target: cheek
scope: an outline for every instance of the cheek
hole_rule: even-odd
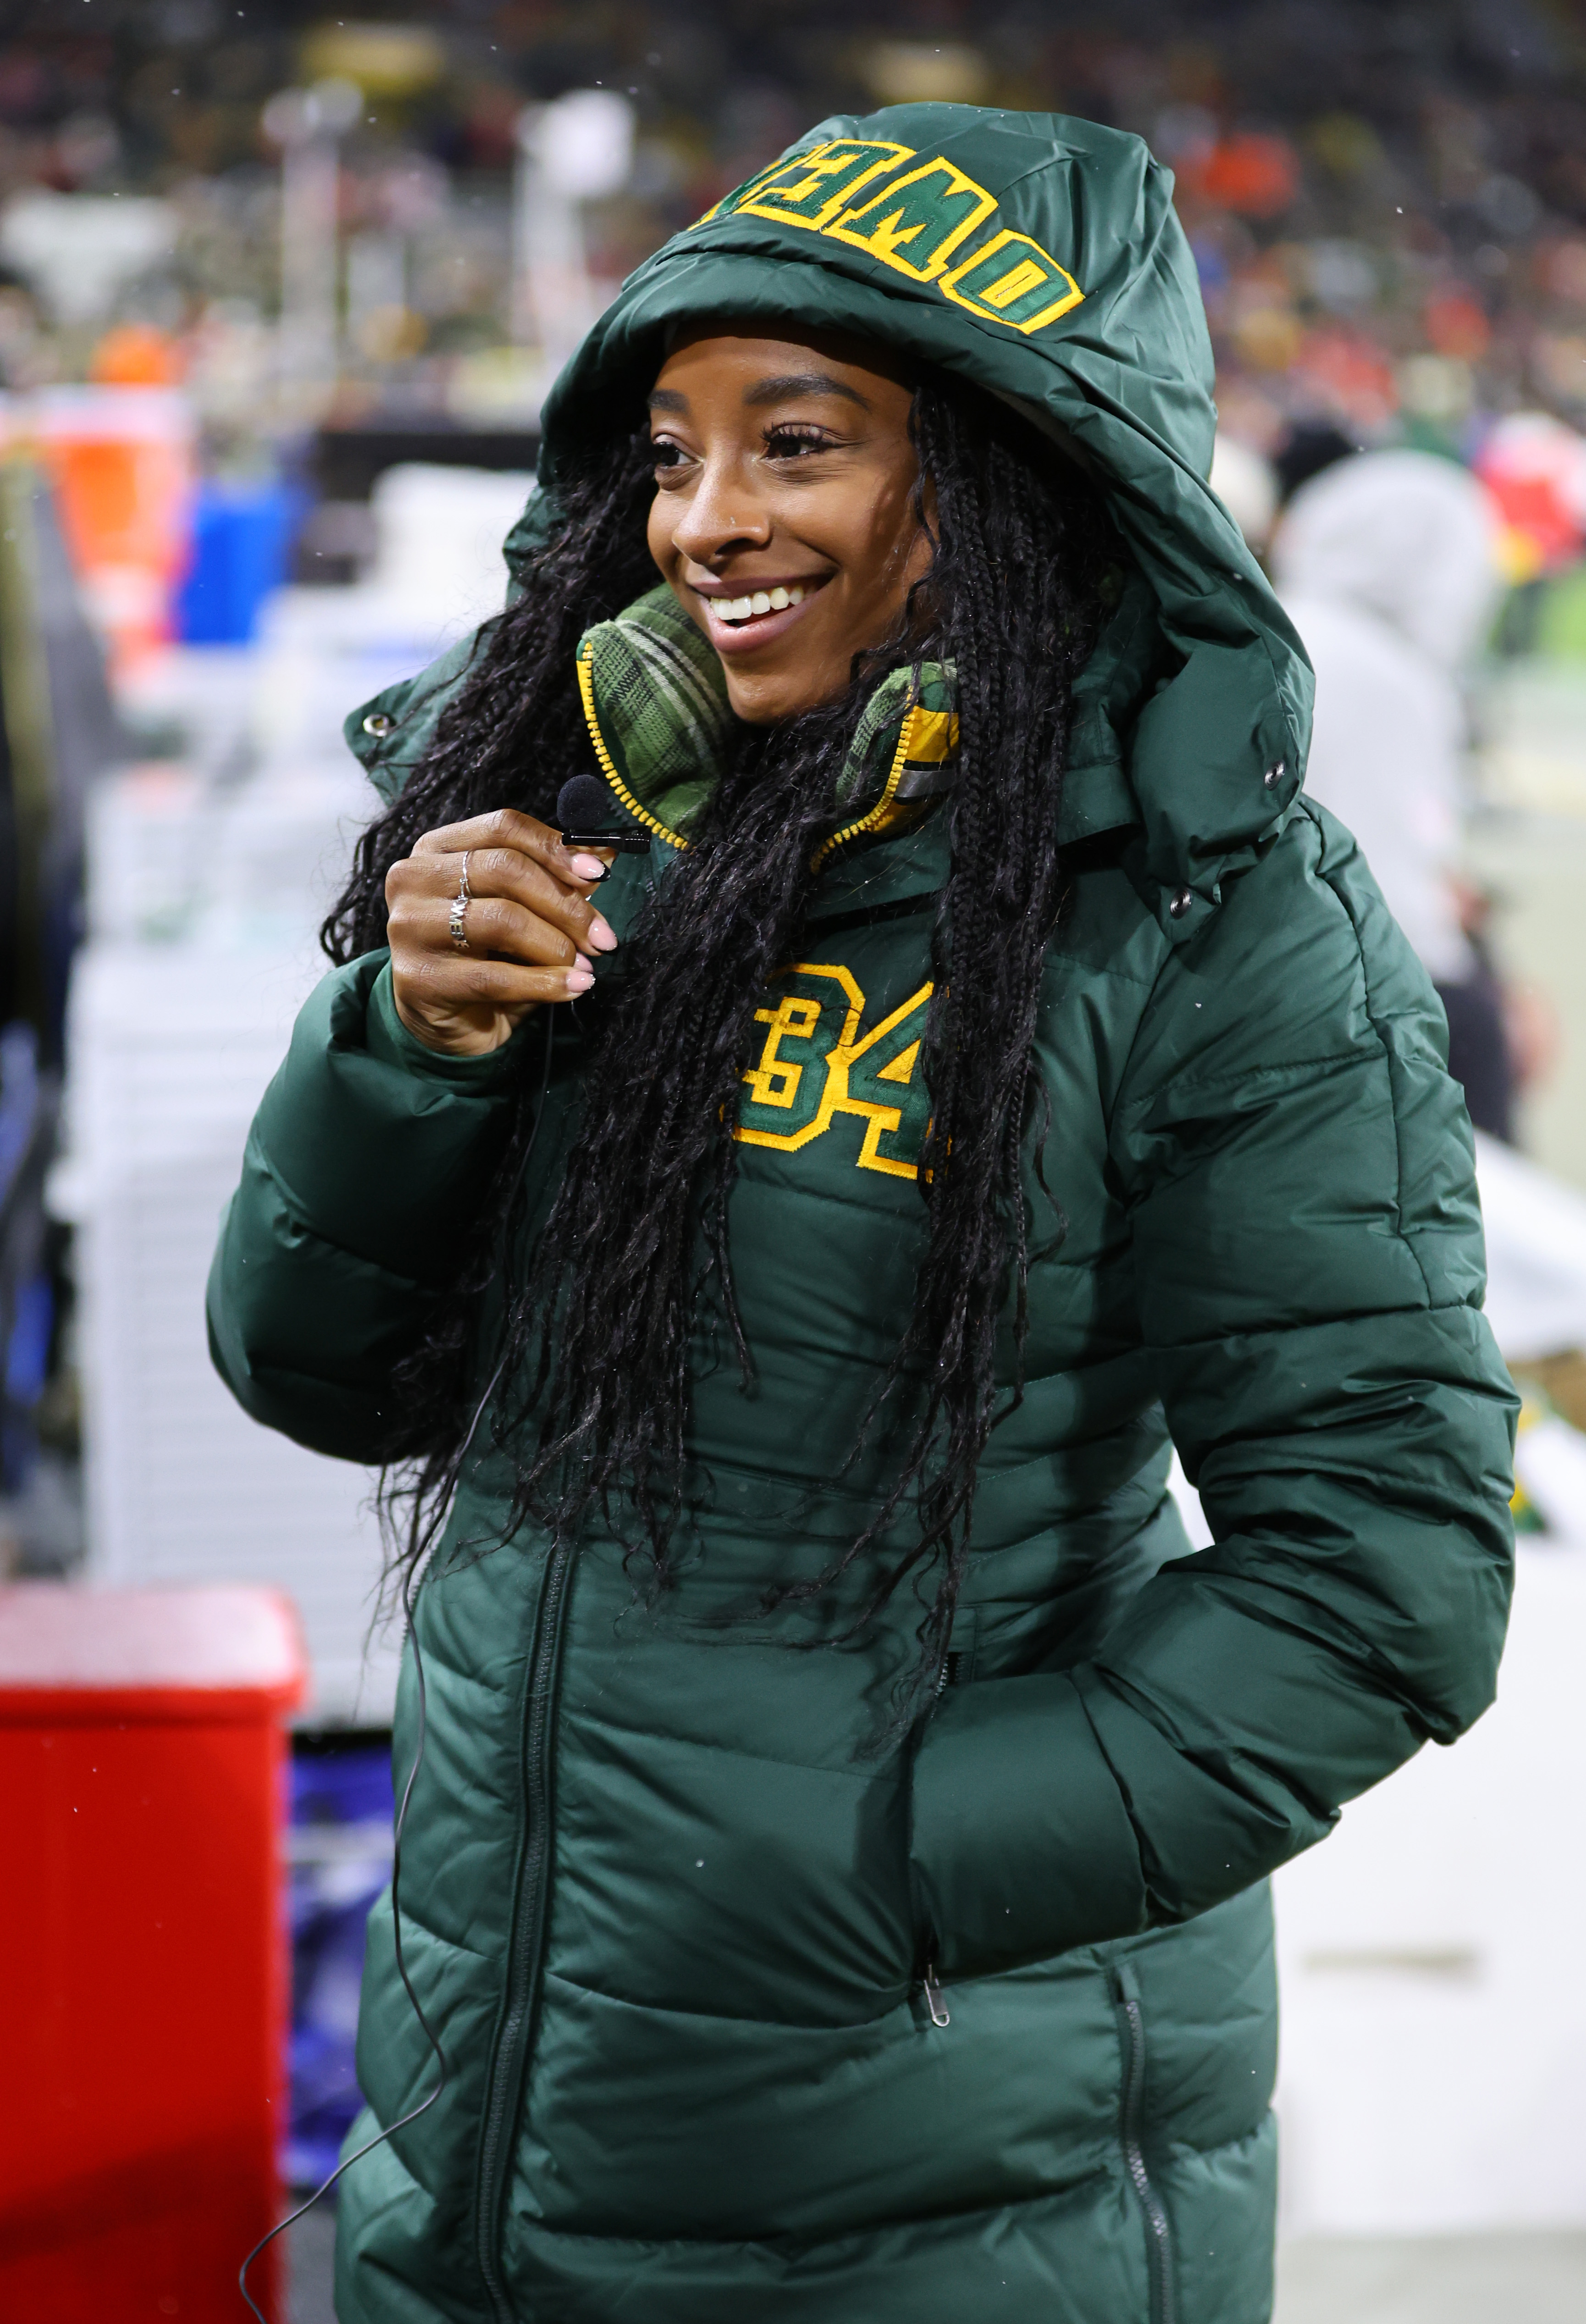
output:
[[[887,477],[874,496],[862,541],[855,543],[855,576],[862,595],[876,601],[899,601],[930,560],[929,542],[920,530],[913,505],[913,477],[910,475]]]
[[[856,604],[868,604],[885,586],[889,561],[894,561],[895,516],[888,508],[885,492],[876,490],[873,479],[862,486],[852,481],[834,484],[819,495],[807,494],[782,529],[784,540],[833,568],[836,586],[823,593],[827,618],[849,618]],[[841,604],[850,609],[847,617],[838,613]]]
[[[646,522],[646,541],[653,559],[660,570],[666,573],[675,559],[668,507],[663,495],[657,491],[649,509]]]

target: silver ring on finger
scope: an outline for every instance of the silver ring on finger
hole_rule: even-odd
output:
[[[469,877],[470,851],[463,855],[459,889],[450,906],[449,931],[452,946],[462,954],[469,951],[465,925],[466,911],[472,897]]]

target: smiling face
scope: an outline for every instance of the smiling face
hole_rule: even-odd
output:
[[[878,349],[830,337],[785,340],[700,333],[669,355],[649,399],[657,489],[648,521],[648,544],[660,571],[722,659],[732,711],[749,724],[770,724],[832,699],[848,684],[854,653],[881,644],[898,629],[911,586],[930,570],[932,549],[913,506],[918,465],[908,426],[912,392]]]

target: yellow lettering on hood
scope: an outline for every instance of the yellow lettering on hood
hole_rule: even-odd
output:
[[[1081,302],[1086,295],[1071,273],[1030,236],[996,225],[997,200],[944,157],[931,158],[900,177],[905,164],[920,160],[913,149],[880,141],[846,139],[829,142],[756,177],[695,222],[699,227],[730,216],[747,216],[848,243],[912,281],[933,284],[945,297],[982,320],[1000,324],[1025,335],[1039,330]],[[989,220],[995,230],[966,256],[959,255],[963,245]]]

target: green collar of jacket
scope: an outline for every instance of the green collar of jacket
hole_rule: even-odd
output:
[[[1098,484],[1134,566],[1077,689],[1065,792],[1065,836],[1079,838],[1137,825],[1154,912],[1175,943],[1200,931],[1226,877],[1253,865],[1281,827],[1301,781],[1313,684],[1300,642],[1232,520],[1207,484],[1215,423],[1211,353],[1192,258],[1171,204],[1172,181],[1139,139],[1066,116],[924,103],[828,120],[638,267],[565,369],[545,404],[540,489],[506,544],[517,569],[555,523],[556,483],[586,443],[638,425],[645,394],[679,328],[712,318],[846,332],[903,350],[916,362],[965,376],[1016,404]]]

